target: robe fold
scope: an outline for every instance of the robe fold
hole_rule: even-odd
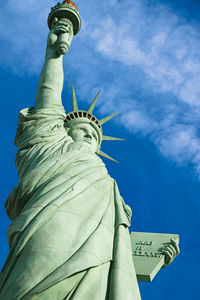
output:
[[[25,109],[20,112],[18,127],[15,143],[19,150],[16,156],[16,164],[18,171],[19,182],[9,196],[6,202],[6,210],[9,217],[13,221],[8,230],[8,237],[10,248],[10,253],[2,271],[0,279],[0,299],[5,300],[47,299],[64,300],[140,300],[140,295],[132,258],[130,239],[128,227],[130,226],[130,208],[126,206],[119,193],[117,185],[114,179],[110,177],[104,164],[100,158],[88,150],[87,146],[74,142],[68,134],[64,126],[65,112],[62,106],[54,106],[38,110],[34,108]]]

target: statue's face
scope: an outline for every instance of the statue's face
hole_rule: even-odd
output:
[[[99,141],[98,135],[96,131],[90,124],[84,123],[80,123],[78,124],[72,125],[68,133],[72,138],[75,142],[83,142],[87,144],[92,152],[94,153],[96,152],[98,147]]]

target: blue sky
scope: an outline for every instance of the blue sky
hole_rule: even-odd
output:
[[[200,1],[189,0],[158,1],[154,0],[115,0],[77,1],[83,24],[80,32],[74,39],[64,62],[65,80],[63,95],[63,103],[67,111],[71,110],[71,83],[74,82],[81,108],[86,109],[100,87],[102,91],[96,110],[96,115],[100,118],[117,111],[122,113],[106,126],[104,134],[126,138],[126,142],[104,142],[101,149],[120,161],[119,165],[105,160],[110,174],[117,180],[121,193],[125,200],[133,208],[133,218],[131,230],[180,234],[181,253],[172,265],[160,271],[152,283],[141,283],[142,299],[172,299],[199,299],[200,289],[197,281],[198,275],[199,230],[200,158],[200,83],[200,21],[199,17]],[[2,171],[0,209],[1,245],[0,267],[2,266],[8,254],[6,232],[9,222],[4,211],[4,203],[7,196],[17,182],[17,177],[14,161],[16,150],[13,144],[16,128],[18,111],[24,107],[33,106],[37,87],[37,82],[44,59],[46,38],[48,33],[46,21],[51,6],[55,5],[58,1],[8,0],[1,3],[0,18],[0,42],[1,126],[2,145],[0,150]]]

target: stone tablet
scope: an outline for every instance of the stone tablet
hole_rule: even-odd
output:
[[[158,249],[164,246],[165,243],[170,243],[170,240],[173,239],[179,243],[179,234],[167,234],[153,233],[135,232],[131,232],[131,240],[133,259],[137,276],[138,281],[148,281],[148,282],[152,281],[155,276],[158,272],[163,266],[165,257]]]

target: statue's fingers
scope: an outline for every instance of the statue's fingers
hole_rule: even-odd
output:
[[[162,246],[159,248],[162,252],[162,249],[164,249],[170,245],[170,242],[164,242],[166,243],[162,243]]]
[[[170,247],[170,245],[166,247],[165,246],[164,251],[168,251],[166,252],[168,253],[170,257],[174,256],[175,252],[176,253],[173,248]]]
[[[169,249],[167,249],[163,251],[163,255],[164,254],[166,259],[169,261],[171,261],[171,260],[174,256],[173,255]]]
[[[169,264],[171,261],[171,257],[167,251],[163,251],[163,253],[165,257],[165,265],[164,263],[165,266]]]
[[[158,252],[162,252],[162,253],[167,250],[167,247],[165,246],[163,247],[162,247],[158,249]]]
[[[55,17],[52,23],[52,30],[54,26],[56,28],[58,26],[62,26],[66,28],[67,27],[70,25],[68,20],[66,19],[61,19],[59,20],[56,18]]]
[[[58,21],[58,18],[56,17],[55,16],[51,24],[51,30],[52,30]]]
[[[175,249],[177,254],[179,254],[180,253],[180,249],[178,245],[178,242],[177,242],[173,239],[170,240],[171,243]]]
[[[68,31],[68,28],[67,27],[60,24],[59,24],[55,26],[52,30],[53,33],[57,35],[62,34],[60,33],[64,33]]]
[[[173,256],[175,256],[177,255],[177,251],[175,247],[171,244],[167,247],[171,252],[172,250]]]
[[[64,18],[65,19],[60,19],[59,22],[59,24],[64,25],[64,26],[69,25],[69,21],[68,20]]]

